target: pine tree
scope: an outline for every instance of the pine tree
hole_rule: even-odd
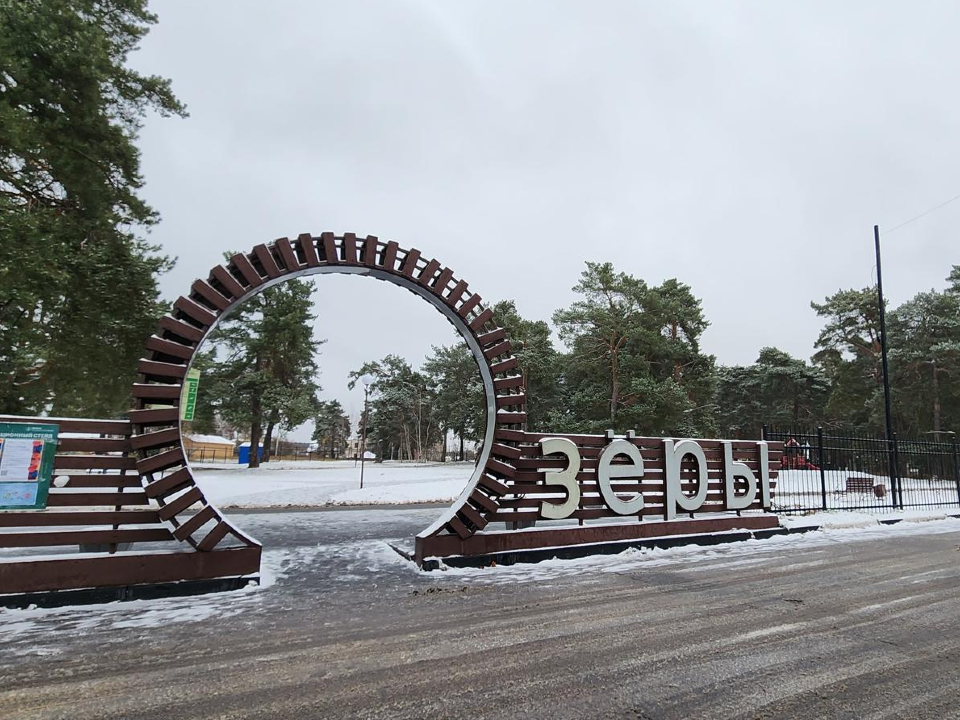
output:
[[[0,379],[0,412],[37,412],[48,409],[58,414],[116,415],[128,409],[128,392],[142,344],[160,312],[156,279],[171,263],[142,237],[159,216],[138,196],[143,184],[135,141],[145,112],[185,116],[185,110],[171,92],[168,80],[133,72],[125,62],[156,20],[142,0],[0,0]]]

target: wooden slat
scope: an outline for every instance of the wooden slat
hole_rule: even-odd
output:
[[[505,445],[504,444],[495,442],[491,448],[491,452],[494,454],[511,460],[511,464],[521,456],[521,451],[519,448]]]
[[[136,470],[136,458],[117,455],[75,455],[56,455],[54,462],[54,472],[65,469],[82,470],[100,469],[111,470]]]
[[[456,304],[467,290],[468,284],[464,281],[460,280],[444,299],[446,303],[452,307],[456,307]]]
[[[397,242],[393,241],[389,241],[386,245],[383,256],[382,266],[389,271],[396,271],[396,260],[399,247]]]
[[[259,572],[261,550],[259,546],[218,550],[207,553],[190,552],[151,554],[121,553],[99,557],[73,558],[66,560],[42,560],[23,562],[0,563],[0,587],[4,593],[36,592],[88,587],[107,587],[248,575]]]
[[[216,320],[216,315],[212,312],[186,297],[182,296],[175,301],[173,306],[175,310],[180,312],[194,320],[201,326],[208,327],[214,324]]]
[[[509,491],[506,485],[505,485],[489,475],[482,474],[478,483],[497,496],[501,496],[507,494]]]
[[[515,357],[511,357],[500,362],[491,364],[490,367],[491,373],[496,374],[500,374],[514,369],[518,367],[519,363],[518,359]]]
[[[230,531],[230,526],[225,522],[221,521],[197,544],[197,549],[202,552],[208,552],[213,550],[217,545]]]
[[[522,412],[498,412],[496,417],[499,424],[521,424],[527,421],[527,414]]]
[[[313,237],[308,233],[303,233],[298,236],[297,242],[300,249],[305,258],[307,267],[317,267],[320,263]]]
[[[482,530],[487,524],[487,520],[484,519],[477,510],[468,504],[464,504],[458,511],[458,513],[468,520],[475,526],[477,530]]]
[[[152,528],[148,529],[98,530],[44,531],[17,533],[0,532],[0,548],[29,547],[92,544],[111,544],[145,542],[158,542],[172,540],[172,534],[165,528]]]
[[[275,240],[274,244],[278,252],[286,267],[287,271],[291,271],[299,270],[301,266],[288,238],[283,237]]]
[[[334,234],[329,232],[321,233],[321,241],[324,252],[324,261],[328,264],[340,264],[340,259],[338,253]]]
[[[197,343],[203,338],[204,331],[191,324],[168,315],[161,318],[159,326],[161,330],[174,334],[190,342]]]
[[[70,488],[141,488],[141,482],[138,474],[126,474],[100,473],[96,474],[72,473],[58,473],[57,477],[66,477],[68,481],[65,487]]]
[[[464,539],[468,537],[472,534],[458,517],[454,516],[448,523],[449,527],[460,537]]]
[[[179,408],[173,406],[173,408],[138,410],[133,410],[129,412],[131,424],[142,426],[176,424],[179,422]]]
[[[526,400],[525,394],[512,394],[497,396],[496,401],[497,408],[515,407],[520,406],[525,404]]]
[[[174,530],[173,534],[175,538],[182,541],[187,539],[195,532],[208,522],[215,519],[219,519],[216,513],[212,507],[207,505],[188,520]]]
[[[510,352],[512,348],[512,346],[509,340],[504,340],[504,341],[489,348],[483,351],[484,355],[488,361]]]
[[[106,493],[72,493],[60,492],[51,488],[48,498],[48,507],[61,507],[102,506],[106,507],[115,506],[137,506],[148,505],[149,501],[145,493],[141,492]]]
[[[479,335],[476,338],[481,347],[488,347],[506,338],[506,330],[501,327],[487,333]]]
[[[437,292],[442,294],[453,277],[453,270],[449,268],[444,268],[441,272],[434,284],[434,288]]]
[[[102,453],[116,452],[120,453],[129,452],[131,448],[129,440],[125,438],[120,439],[100,438],[82,438],[64,437],[59,439],[57,447],[57,453],[77,452]]]
[[[508,478],[513,478],[516,472],[515,468],[508,464],[491,457],[487,461],[486,466],[486,470],[498,473]]]
[[[140,383],[135,383],[132,392],[133,397],[151,400],[179,400],[181,392],[182,386],[178,384]]]
[[[225,267],[221,265],[216,265],[211,272],[211,276],[224,286],[225,291],[229,293],[234,300],[243,296],[246,293],[243,287]]]
[[[493,313],[490,308],[486,308],[478,314],[470,323],[469,328],[475,332],[479,331],[486,323],[492,319]]]
[[[141,359],[138,363],[138,371],[144,375],[176,379],[181,379],[185,376],[187,369],[187,365],[179,365],[171,363],[159,362],[145,359]]]
[[[266,245],[261,243],[253,247],[253,253],[260,262],[269,279],[274,279],[280,277],[282,273],[279,267],[273,257],[269,249]]]
[[[412,278],[414,272],[421,255],[420,251],[414,248],[409,250],[408,250],[400,270],[401,274]]]
[[[435,259],[431,259],[421,272],[417,282],[424,287],[430,287],[432,279],[440,267],[440,263]]]
[[[127,510],[125,511],[83,511],[61,512],[57,511],[39,512],[32,511],[28,512],[5,511],[0,513],[0,527],[39,527],[85,525],[97,526],[135,524],[141,525],[161,523],[156,510]]]
[[[199,488],[194,486],[185,493],[159,508],[159,516],[162,520],[166,521],[170,520],[193,505],[203,500],[203,495]]]
[[[501,392],[515,388],[522,387],[524,383],[524,378],[520,375],[503,378],[494,379],[494,387],[497,392]]]
[[[218,311],[223,312],[231,305],[231,301],[208,284],[206,280],[198,279],[191,285],[191,294],[195,294],[215,307]]]
[[[479,489],[475,489],[473,493],[470,496],[470,500],[488,512],[496,512],[499,507],[498,503],[493,500],[479,490]]]
[[[264,279],[255,268],[246,255],[242,254],[238,254],[231,257],[230,261],[244,278],[251,289],[259,286],[264,283]]]
[[[350,265],[354,265],[358,264],[357,243],[357,238],[355,233],[345,233],[342,240],[343,250],[343,262]]]
[[[182,359],[188,360],[193,356],[195,349],[193,346],[181,344],[172,340],[166,339],[153,335],[147,341],[145,345],[147,349]]]
[[[185,465],[185,460],[181,447],[175,447],[175,448],[161,452],[136,462],[136,468],[141,475],[153,473],[181,465]]]
[[[375,267],[378,253],[378,238],[375,236],[367,236],[363,245],[363,264],[368,267]]]
[[[474,292],[457,310],[458,315],[465,320],[468,315],[482,300],[481,296]]]
[[[183,468],[149,484],[145,488],[145,494],[151,498],[160,498],[178,491],[188,486],[193,483],[193,478],[188,468]]]
[[[170,428],[163,430],[130,437],[131,448],[135,450],[140,450],[151,449],[175,445],[179,446],[180,440],[180,432],[179,428]]]

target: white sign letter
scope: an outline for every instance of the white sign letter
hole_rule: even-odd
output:
[[[739,510],[748,508],[756,498],[757,490],[757,480],[755,476],[745,463],[733,461],[733,454],[732,443],[724,440],[723,444],[724,462],[724,475],[725,505],[728,510]],[[741,478],[747,481],[747,492],[741,496],[736,494],[735,478]]]
[[[699,444],[692,440],[682,440],[676,443],[672,440],[664,440],[666,478],[665,483],[665,519],[670,520],[675,519],[677,506],[686,511],[692,512],[700,508],[706,499],[708,488],[708,467],[704,453]],[[683,457],[688,454],[694,457],[697,463],[697,478],[698,486],[696,494],[692,496],[685,495],[682,490],[680,469]]]
[[[624,499],[617,496],[611,484],[611,478],[642,478],[644,471],[644,465],[642,456],[639,450],[633,443],[621,439],[614,441],[607,445],[600,456],[597,471],[598,482],[601,494],[608,507],[616,513],[622,515],[632,515],[637,514],[644,508],[644,499],[642,493],[636,493],[632,498]],[[631,464],[617,465],[611,465],[617,455],[625,455],[631,460]]]
[[[563,519],[568,517],[578,508],[581,495],[576,476],[579,470],[581,459],[577,446],[567,438],[547,438],[540,441],[543,455],[558,453],[565,455],[567,459],[567,467],[561,471],[545,471],[545,485],[560,485],[567,491],[567,500],[560,504],[545,501],[541,502],[540,509],[541,516],[547,519]]]
[[[760,476],[762,506],[764,510],[770,510],[771,506],[771,492],[769,472],[769,451],[767,441],[758,441],[759,454]]]

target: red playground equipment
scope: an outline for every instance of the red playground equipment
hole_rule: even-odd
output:
[[[809,445],[801,446],[796,439],[791,437],[784,443],[784,453],[781,459],[781,467],[785,469],[814,470],[819,470],[818,466],[809,461],[809,455],[811,449]]]

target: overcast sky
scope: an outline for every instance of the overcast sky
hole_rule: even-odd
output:
[[[393,239],[448,264],[486,299],[513,298],[526,317],[544,319],[569,302],[584,260],[606,261],[653,284],[673,276],[691,285],[711,323],[703,344],[723,364],[751,363],[767,344],[808,359],[820,325],[809,304],[843,287],[864,287],[874,282],[872,226],[893,227],[960,193],[960,102],[956,89],[960,5],[952,2],[426,2],[199,2],[153,1],[159,20],[132,61],[138,69],[172,78],[174,91],[189,107],[189,119],[149,117],[141,135],[146,198],[163,216],[151,239],[180,261],[162,281],[163,294],[172,300],[221,258],[221,252],[303,232],[348,231]],[[321,359],[325,392],[356,414],[363,395],[345,390],[346,373],[364,360],[395,352],[419,363],[432,344],[453,342],[452,328],[427,304],[395,287],[364,278],[319,278],[318,335],[327,339]],[[938,286],[960,257],[954,230],[960,217],[959,201],[894,232],[884,242],[884,281],[891,305]]]

